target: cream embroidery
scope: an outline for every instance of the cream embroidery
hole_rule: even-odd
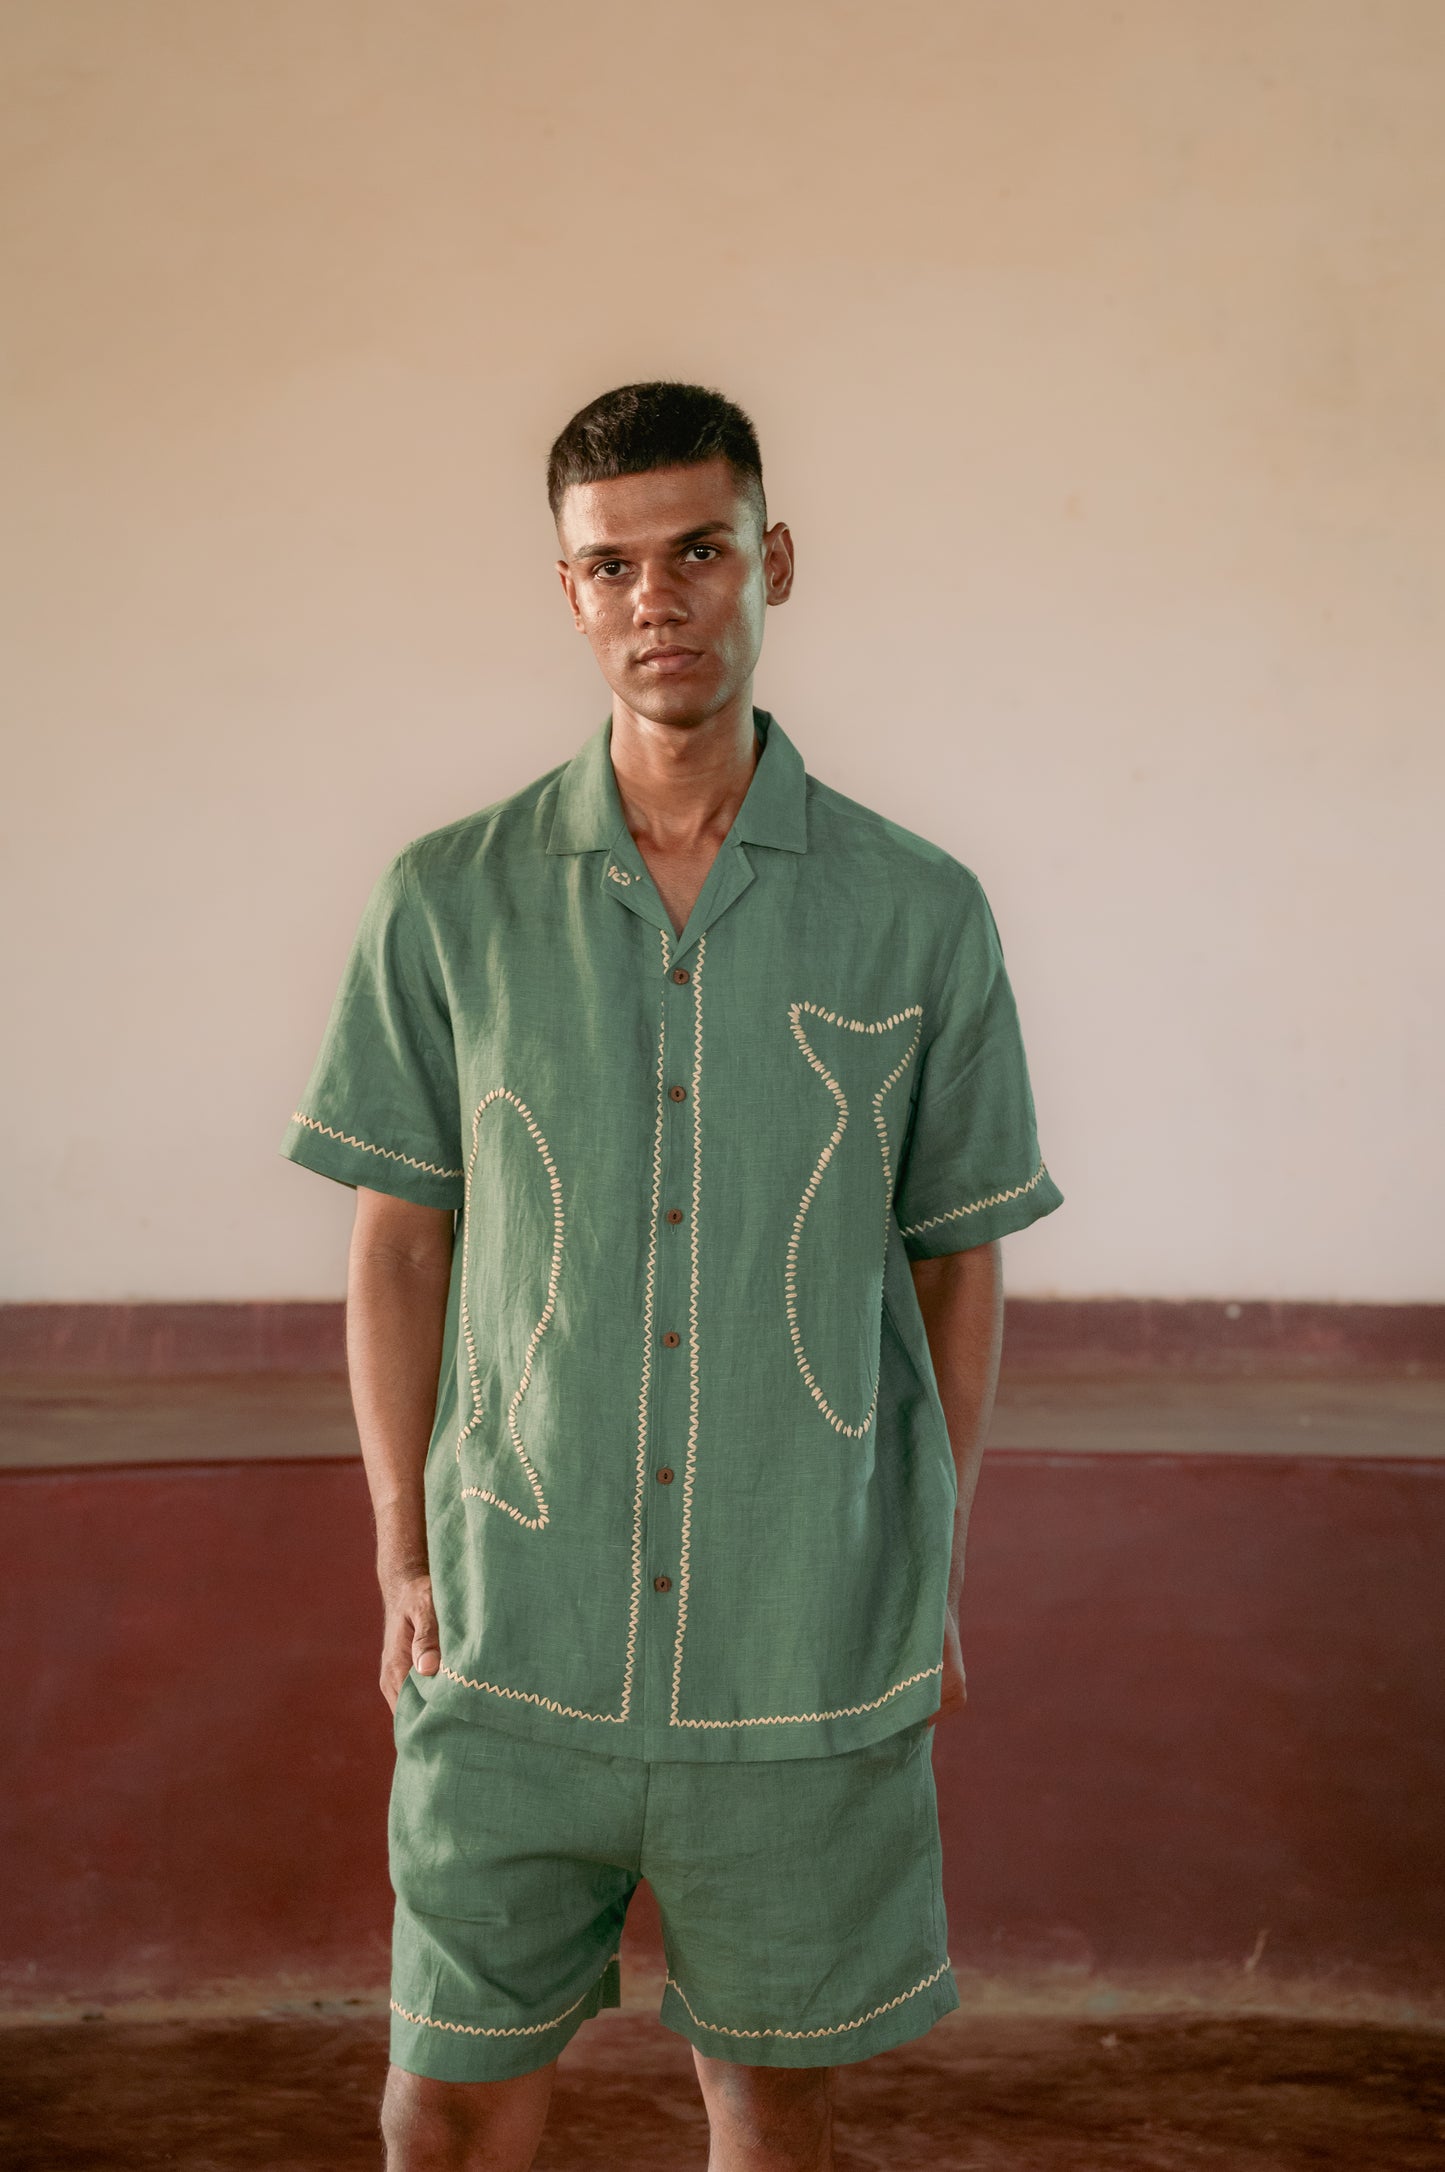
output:
[[[607,1970],[618,1957],[619,1948],[610,1955],[597,1979],[582,1995],[549,2021],[537,2024],[502,2027],[489,2027],[437,2020],[408,2010],[393,1999],[389,2001],[390,2009],[407,2022],[447,2032],[486,2037],[503,2037],[537,2035],[556,2027],[588,1999],[596,1990]]]
[[[691,1353],[689,1415],[683,1497],[684,1502],[679,1567],[678,1623],[675,1641],[670,1725],[708,1730],[795,1724],[862,1715],[877,1709],[915,1683],[941,1674],[943,1662],[905,1678],[873,1701],[836,1710],[727,1720],[683,1717],[679,1711],[681,1675],[689,1587],[692,1500],[697,1458],[699,1407],[698,1305],[701,1154],[701,1098],[703,1033],[701,988],[706,936],[700,937],[692,985],[694,1000],[694,1046],[691,1089],[693,1108],[693,1161],[689,1311]],[[885,1181],[885,1217],[891,1205],[888,1144],[881,1111],[882,1099],[912,1059],[921,1031],[922,1006],[912,1006],[887,1020],[868,1025],[839,1020],[861,1032],[880,1033],[910,1017],[920,1020],[907,1052],[874,1097],[874,1112],[882,1147]],[[794,1232],[795,1240],[807,1202],[846,1122],[846,1103],[835,1081],[824,1071],[843,1108],[838,1128],[815,1174]],[[836,1016],[811,1005],[790,1006],[795,1031],[808,1047],[797,1026],[797,1011],[809,1008],[833,1023]]]
[[[679,1718],[674,1709],[673,1724],[708,1730],[817,1722],[860,1715],[875,1710],[915,1683],[942,1674],[942,1661],[934,1666],[907,1677],[870,1702],[844,1708],[795,1714],[771,1715],[737,1719],[699,1719]]]
[[[642,1527],[648,1452],[647,1428],[658,1218],[660,1202],[664,1111],[665,987],[664,980],[656,1063],[656,1111],[654,1135],[650,1225],[645,1289],[642,1379],[639,1400],[639,1431],[632,1547],[632,1585],[621,1710],[607,1714],[574,1708],[536,1692],[528,1692],[465,1676],[443,1663],[439,1672],[459,1686],[531,1704],[563,1717],[618,1724],[628,1720],[636,1652],[642,1572]],[[671,956],[666,929],[659,930],[665,975]],[[474,1361],[469,1339],[469,1363]]]
[[[1045,1165],[1042,1159],[1033,1176],[1025,1182],[1008,1190],[1004,1190],[972,1203],[929,1218],[901,1229],[900,1234],[904,1236],[914,1235],[949,1220],[974,1214],[992,1206],[1003,1203],[1024,1195],[1042,1181],[1046,1173]]]
[[[648,1426],[655,1289],[665,1104],[664,1069],[666,1026],[666,975],[671,956],[667,929],[660,928],[664,994],[660,1006],[656,1070],[656,1104],[652,1160],[649,1233],[644,1288],[643,1346],[638,1411],[638,1437],[632,1546],[632,1579],[621,1719],[628,1717],[636,1652],[643,1570],[642,1530],[648,1456]]]
[[[372,1155],[393,1160],[422,1172],[445,1178],[460,1178],[465,1173],[460,1169],[445,1168],[362,1140],[334,1129],[299,1111],[293,1111],[293,1120],[318,1133]]]
[[[872,1097],[873,1116],[881,1150],[884,1182],[884,1242],[885,1262],[891,1212],[893,1181],[883,1100],[907,1068],[917,1049],[922,1028],[922,1006],[912,1004],[884,1019],[867,1023],[845,1018],[809,1001],[789,1004],[790,1027],[809,1065],[822,1077],[837,1104],[838,1120],[805,1187],[788,1243],[785,1270],[785,1306],[796,1360],[814,1401],[823,1416],[844,1436],[858,1438],[868,1433],[876,1412],[880,1380],[876,1374],[868,1412],[859,1425],[850,1425],[831,1407],[808,1361],[798,1317],[798,1252],[806,1216],[829,1164],[845,1133],[850,1114],[843,1088],[815,1052],[799,1020],[804,1012],[857,1033],[881,1034],[912,1018],[916,1021],[913,1036],[903,1056]]]
[[[554,1225],[548,1287],[543,1311],[531,1333],[520,1380],[508,1406],[507,1421],[512,1444],[532,1491],[539,1513],[531,1518],[487,1488],[463,1485],[462,1498],[478,1498],[503,1510],[526,1529],[541,1530],[549,1519],[542,1485],[517,1427],[517,1410],[530,1385],[534,1355],[554,1313],[563,1245],[564,1223],[561,1184],[548,1145],[530,1110],[510,1088],[496,1087],[483,1097],[473,1114],[472,1147],[466,1174],[460,1316],[472,1397],[472,1415],[456,1437],[456,1459],[460,1470],[463,1444],[481,1421],[482,1414],[476,1345],[468,1305],[472,1184],[482,1113],[496,1100],[510,1105],[518,1111],[546,1168],[552,1197]]]
[[[626,1717],[625,1713],[600,1713],[570,1707],[536,1692],[528,1692],[465,1676],[443,1663],[438,1670],[440,1674],[460,1686],[520,1702],[528,1702],[562,1717],[617,1723]]]
[[[710,2032],[738,2038],[772,2038],[792,2040],[814,2039],[843,2033],[860,2027],[897,2007],[940,1980],[953,1965],[947,1957],[940,1967],[904,1992],[852,2020],[835,2025],[807,2030],[763,2029],[740,2029],[706,2022],[697,2015],[680,1986],[669,1974],[666,1979],[667,1985],[675,1991],[695,2024]]]
[[[624,886],[630,884],[634,878],[631,873],[622,869],[614,863],[609,866],[608,872],[609,878]]]
[[[709,1730],[814,1723],[868,1714],[915,1685],[941,1674],[942,1662],[908,1676],[871,1701],[831,1710],[730,1719],[686,1719],[678,1711],[690,1575],[690,1540],[700,1421],[699,1290],[701,1170],[701,1097],[703,1038],[701,985],[706,949],[706,934],[700,935],[691,986],[695,1006],[691,1079],[693,1155],[689,1288],[689,1405],[679,1566],[678,1622],[675,1641],[670,1722],[677,1726]],[[537,1706],[559,1717],[616,1724],[628,1719],[636,1660],[643,1567],[642,1531],[648,1457],[648,1428],[665,1103],[666,992],[658,1034],[649,1234],[644,1287],[643,1340],[632,1551],[632,1584],[621,1709],[608,1713],[583,1710],[541,1694],[466,1676],[444,1663],[439,1674],[461,1687]],[[560,1182],[546,1141],[530,1111],[510,1089],[498,1086],[475,1109],[464,1207],[461,1327],[473,1397],[473,1414],[457,1437],[456,1453],[481,1419],[477,1353],[466,1299],[470,1250],[470,1201],[481,1114],[494,1099],[506,1099],[520,1113],[547,1169],[554,1203],[554,1240],[546,1303],[531,1337],[522,1376],[508,1409],[511,1441],[533,1490],[540,1513],[532,1519],[487,1490],[464,1486],[462,1496],[486,1499],[529,1529],[542,1529],[549,1519],[543,1491],[516,1425],[517,1410],[530,1382],[533,1355],[553,1315],[562,1254],[563,1208]],[[912,1006],[876,1023],[843,1020],[811,1003],[790,1005],[792,1028],[811,1064],[825,1078],[839,1105],[839,1122],[815,1169],[796,1221],[789,1253],[789,1299],[795,1349],[818,1404],[839,1431],[853,1435],[866,1431],[874,1410],[862,1427],[848,1427],[830,1410],[809,1373],[796,1327],[796,1250],[806,1209],[847,1124],[847,1104],[841,1088],[812,1051],[798,1021],[803,1010],[861,1033],[882,1033],[912,1017],[922,1020],[921,1006]],[[883,1163],[886,1217],[891,1214],[892,1177],[882,1100],[906,1069],[918,1045],[921,1022],[903,1056],[872,1098]],[[479,2034],[530,2033],[465,2029],[461,2024],[435,2023],[397,2007],[402,2017],[425,2025]],[[659,929],[664,977],[673,958],[666,929]],[[734,2035],[789,2034],[785,2032],[723,2030]]]
[[[702,1139],[701,1127],[702,1023],[701,985],[706,941],[705,933],[699,939],[692,984],[694,1003],[694,1042],[691,1090],[693,1116],[693,1162],[691,1206],[689,1298],[689,1411],[683,1494],[683,1511],[679,1563],[678,1617],[675,1641],[670,1724],[693,1724],[680,1720],[678,1710],[690,1574],[690,1540],[693,1490],[697,1454],[699,1407],[698,1299],[699,1277],[699,1219]]]

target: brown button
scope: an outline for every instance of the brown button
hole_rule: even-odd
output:
[[[674,1347],[678,1345],[681,1338],[677,1332],[669,1330],[664,1333],[662,1339],[665,1345],[669,1347]]]
[[[678,983],[687,983],[690,979],[690,973],[688,969],[680,967],[673,968],[672,979]]]
[[[671,1578],[665,1575],[660,1575],[654,1578],[654,1588],[659,1591],[668,1591],[671,1587]]]
[[[667,1211],[666,1219],[670,1223],[675,1224],[681,1222],[683,1218],[682,1210],[673,1208]]]
[[[673,1481],[674,1475],[672,1468],[664,1466],[659,1469],[656,1474],[658,1482],[665,1484],[669,1484]]]
[[[674,1101],[680,1101],[686,1098],[687,1089],[680,1084],[672,1086],[669,1090],[670,1096]]]

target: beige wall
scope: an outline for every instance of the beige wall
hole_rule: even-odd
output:
[[[1029,1293],[1442,1298],[1440,832],[1445,335],[1445,11],[1433,0],[818,0],[614,8],[443,0],[10,0],[3,13],[6,778],[8,1201],[5,1295],[43,1298],[301,1296],[339,1291],[351,1196],[277,1157],[366,888],[394,848],[563,760],[606,712],[607,697],[557,594],[541,470],[550,437],[580,402],[628,377],[695,376],[739,397],[760,425],[772,513],[794,527],[799,587],[772,622],[756,688],[823,778],[943,842],[980,873],[998,914],[1031,1054],[1043,1144],[1067,1205],[1007,1247],[1010,1286]]]

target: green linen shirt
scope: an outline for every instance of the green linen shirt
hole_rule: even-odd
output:
[[[370,895],[310,1081],[280,1151],[330,1178],[456,1212],[453,1269],[424,1491],[442,1671],[416,1681],[426,1697],[512,1733],[649,1759],[728,1760],[815,1756],[865,1745],[937,1710],[958,1480],[909,1262],[980,1245],[1026,1226],[1063,1202],[1040,1154],[1026,1055],[994,919],[976,875],[946,851],[817,780],[773,716],[754,709],[761,752],[743,801],[679,936],[626,823],[611,759],[611,717],[565,762],[502,801],[416,839],[391,861]]]

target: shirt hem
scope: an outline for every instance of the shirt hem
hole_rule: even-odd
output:
[[[441,1713],[525,1739],[571,1747],[581,1752],[650,1763],[775,1761],[833,1755],[866,1747],[929,1718],[940,1706],[941,1660],[895,1695],[855,1700],[866,1709],[845,1717],[759,1724],[746,1718],[720,1726],[692,1727],[646,1717],[564,1717],[531,1703],[470,1688],[443,1675],[412,1676],[424,1697]],[[919,1670],[909,1665],[904,1671],[904,1680]]]

